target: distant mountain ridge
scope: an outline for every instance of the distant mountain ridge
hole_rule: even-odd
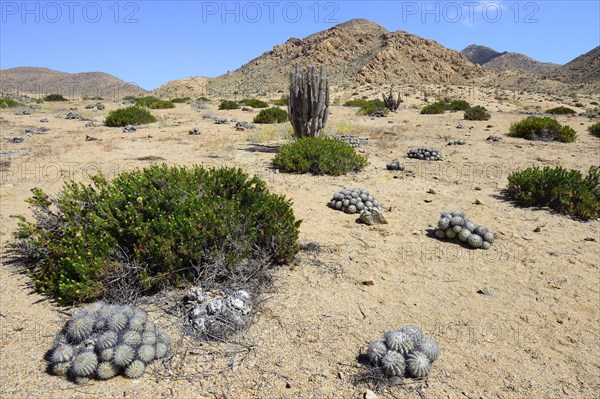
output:
[[[139,96],[148,92],[134,84],[126,82],[112,75],[101,72],[68,73],[40,67],[17,67],[13,68],[0,70],[0,92],[7,94],[25,94],[37,97],[43,97],[49,94],[60,94],[68,98],[74,98],[86,96],[93,97],[100,97],[110,99],[120,99],[128,95]]]
[[[575,84],[587,83],[600,81],[600,46],[599,46],[578,57],[566,64],[556,69],[547,75],[547,78],[560,81],[564,83]]]
[[[559,64],[551,63],[546,63],[535,60],[523,54],[510,52],[499,52],[486,46],[474,45],[470,45],[461,51],[465,58],[474,63],[481,65],[484,69],[495,72],[502,72],[511,70],[528,72],[541,77],[550,73],[561,66]]]

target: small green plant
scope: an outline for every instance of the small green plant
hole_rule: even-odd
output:
[[[364,99],[351,99],[353,100],[349,100],[344,103],[343,106],[350,107],[362,107],[368,104],[368,101]]]
[[[254,108],[266,108],[269,106],[266,102],[256,99],[251,98],[249,99],[244,99],[239,102],[240,103],[247,106]]]
[[[11,108],[19,106],[23,105],[22,104],[10,98],[5,97],[1,97],[0,100],[0,108]]]
[[[594,124],[590,125],[587,130],[593,135],[600,138],[600,122],[598,122]]]
[[[590,104],[591,105],[597,105],[595,106],[599,105],[599,103],[595,101],[591,101]]]
[[[554,119],[549,117],[529,117],[521,121],[513,123],[510,127],[509,136],[514,137],[520,137],[530,140],[553,141],[558,141],[567,143],[575,141],[577,135],[574,129],[566,125],[562,125]]]
[[[208,98],[204,96],[203,96],[196,98],[196,102],[205,103],[210,102],[212,101]]]
[[[278,152],[273,161],[273,166],[285,172],[298,173],[327,174],[326,175],[339,176],[353,171],[357,172],[361,170],[368,164],[366,159],[357,153],[352,147],[340,140],[334,138],[318,137],[306,137],[279,148]]]
[[[264,182],[256,177],[251,178],[239,169],[227,168],[212,169],[160,166],[156,165],[145,169],[122,173],[109,182],[103,175],[92,176],[90,185],[67,182],[58,196],[51,198],[39,188],[27,202],[34,208],[34,222],[29,222],[22,215],[11,250],[15,263],[22,264],[34,281],[34,288],[65,304],[101,298],[118,281],[142,293],[152,293],[166,286],[196,282],[207,290],[222,285],[233,288],[237,285],[256,288],[269,279],[265,272],[278,265],[291,261],[299,250],[298,239],[300,221],[295,219],[290,202],[284,197],[269,193]]]
[[[576,114],[576,111],[567,107],[561,106],[546,110],[545,113],[549,114],[562,115],[569,115]]]
[[[141,125],[156,122],[156,118],[147,110],[137,106],[130,106],[132,107],[118,109],[110,112],[104,122],[105,125],[111,127],[121,127],[129,125]]]
[[[463,100],[453,100],[445,105],[446,110],[453,111],[466,111],[470,109],[470,105],[467,101]]]
[[[286,122],[288,119],[288,112],[280,108],[272,107],[273,108],[264,109],[259,112],[259,114],[254,117],[253,122],[261,124],[270,124]]]
[[[51,94],[44,97],[44,101],[51,102],[61,102],[68,101],[67,99],[60,94]]]
[[[173,102],[159,99],[159,98],[152,96],[146,96],[136,100],[135,104],[140,107],[146,107],[152,109],[168,109],[176,107]]]
[[[383,111],[387,115],[389,111],[386,107],[384,102],[378,98],[373,100],[369,100],[358,109],[357,114],[360,115],[370,115],[374,113],[374,112],[378,112]]]
[[[287,106],[289,103],[289,97],[287,96],[282,96],[281,98],[274,101],[274,105],[281,106]]]
[[[548,207],[559,213],[566,214],[581,219],[586,220],[600,216],[600,170],[592,166],[585,177],[578,170],[567,170],[560,167],[553,168],[549,167],[542,168],[532,167],[509,175],[507,193],[518,205],[526,207]]]
[[[475,106],[475,107],[468,109],[464,114],[464,119],[468,120],[481,121],[485,121],[489,120],[491,116],[490,114],[485,107],[479,106]]]
[[[180,103],[186,103],[192,100],[191,99],[190,97],[179,97],[177,98],[171,99],[170,101],[175,104]]]
[[[442,102],[436,102],[431,104],[430,104],[422,108],[420,112],[422,114],[443,114],[446,110],[446,103]]]
[[[128,95],[124,97],[123,96],[123,101],[130,102],[136,102],[138,98],[132,95]]]
[[[226,110],[239,109],[240,107],[239,103],[235,101],[229,100],[222,100],[222,101],[219,106],[219,110]]]

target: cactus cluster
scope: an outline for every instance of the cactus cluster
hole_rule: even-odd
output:
[[[408,151],[407,156],[411,158],[430,161],[439,161],[443,160],[442,155],[440,151],[432,148],[426,148],[422,148],[412,149]]]
[[[153,323],[142,309],[127,305],[111,305],[99,300],[76,312],[57,336],[52,347],[46,355],[49,371],[55,375],[68,377],[78,383],[85,383],[90,379],[106,380],[122,374],[129,378],[138,378],[143,374],[147,365],[154,360],[166,356],[169,349],[170,337],[161,327]]]
[[[405,166],[401,163],[400,163],[398,159],[394,159],[394,160],[386,165],[387,170],[399,171],[403,171],[405,170]]]
[[[394,86],[392,83],[388,96],[385,95],[385,93],[382,93],[383,101],[387,109],[392,112],[396,112],[399,107],[399,106],[402,101],[401,97],[401,93],[399,92],[396,101],[393,96],[393,90]]]
[[[366,144],[366,140],[360,139],[354,136],[350,135],[336,135],[338,136],[334,136],[339,140],[344,142],[353,148],[357,148],[361,146],[362,145]]]
[[[204,292],[201,287],[194,287],[185,296],[183,300],[187,318],[188,333],[196,335],[198,334],[203,338],[210,340],[223,338],[228,335],[246,327],[249,324],[250,316],[253,306],[250,294],[246,291],[240,290],[228,295],[222,292],[216,293]]]
[[[437,224],[436,236],[441,239],[457,239],[469,245],[474,248],[478,248],[489,249],[495,238],[493,233],[483,226],[476,225],[467,218],[463,212],[459,211],[443,211]]]
[[[438,358],[439,352],[438,344],[431,339],[424,337],[419,327],[410,325],[396,330],[391,330],[385,333],[382,339],[376,340],[370,344],[367,352],[367,356],[370,366],[380,369],[387,377],[401,377],[424,378],[428,376],[433,362]]]
[[[372,211],[375,209],[379,211],[381,210],[381,203],[372,197],[366,189],[354,188],[352,189],[346,189],[334,194],[328,205],[330,208],[340,210],[350,214],[354,214],[358,212],[362,212],[365,210]]]

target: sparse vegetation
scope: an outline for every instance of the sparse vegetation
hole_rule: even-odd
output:
[[[470,109],[470,105],[467,101],[463,100],[455,100],[449,101],[449,99],[443,99],[445,100],[435,102],[426,106],[421,109],[421,114],[442,114],[446,111],[466,111]]]
[[[196,98],[196,102],[204,103],[205,102],[210,102],[212,101],[208,98],[204,96],[203,96]]]
[[[289,97],[287,96],[282,96],[281,98],[274,101],[274,105],[281,106],[287,106],[289,103]]]
[[[221,110],[226,110],[239,109],[240,107],[239,103],[235,101],[231,100],[222,100],[220,104],[218,109]]]
[[[593,135],[600,138],[600,122],[598,122],[594,124],[590,125],[587,130]]]
[[[51,94],[44,97],[44,101],[51,102],[64,102],[69,100],[67,99],[60,94]]]
[[[51,198],[39,188],[27,202],[33,206],[35,221],[29,222],[22,215],[11,250],[14,261],[24,266],[34,281],[34,288],[65,304],[101,298],[115,276],[129,274],[131,285],[146,294],[166,286],[194,280],[209,290],[221,284],[230,287],[241,284],[247,287],[259,286],[265,279],[267,270],[277,265],[291,261],[299,249],[297,242],[300,222],[295,219],[290,203],[285,197],[270,194],[264,182],[256,177],[250,178],[239,169],[224,168],[207,170],[200,166],[190,168],[161,165],[123,173],[110,182],[102,175],[93,176],[91,186],[68,181],[57,198]]]
[[[520,137],[530,140],[553,141],[558,141],[567,143],[575,141],[577,135],[574,129],[566,125],[562,125],[554,119],[549,117],[543,117],[539,118],[535,117],[529,117],[519,122],[513,123],[510,127],[509,136],[514,137]]]
[[[489,120],[491,116],[490,114],[485,107],[481,106],[475,106],[475,107],[468,109],[464,114],[464,119],[468,120],[479,121],[484,121]]]
[[[177,98],[171,99],[170,101],[175,104],[180,103],[186,103],[191,101],[191,98],[189,97],[179,97]]]
[[[527,207],[548,207],[560,213],[569,215],[581,219],[586,220],[600,216],[600,170],[592,166],[585,177],[578,170],[567,170],[560,167],[553,168],[549,167],[542,168],[532,167],[509,175],[507,192],[509,197],[519,205]]]
[[[261,124],[270,124],[286,122],[288,119],[288,112],[280,108],[272,107],[273,108],[264,109],[259,112],[259,114],[254,117],[253,122]]]
[[[446,107],[445,103],[441,102],[437,102],[430,104],[422,108],[420,112],[422,114],[442,114],[446,111]]]
[[[239,102],[240,103],[247,106],[254,108],[267,108],[269,105],[265,102],[257,99],[251,98],[249,99],[244,99]]]
[[[300,173],[324,174],[328,175],[339,176],[353,171],[356,172],[361,170],[368,164],[365,158],[358,154],[352,147],[338,139],[322,137],[309,137],[299,139],[292,143],[279,148],[278,152],[273,161],[273,166],[285,172]]]
[[[137,106],[130,106],[132,107],[118,109],[110,112],[104,122],[105,125],[111,127],[123,127],[129,125],[141,125],[156,122],[156,118],[147,110]]]
[[[22,104],[10,98],[5,97],[1,97],[0,100],[0,108],[11,108],[19,106],[22,106]]]
[[[546,110],[545,113],[549,114],[562,115],[569,115],[576,114],[576,111],[567,107],[561,106]]]
[[[450,102],[445,102],[445,106],[446,110],[453,111],[466,111],[470,109],[470,105],[467,101],[463,100],[454,100]]]
[[[152,109],[170,109],[175,107],[174,103],[170,101],[160,99],[156,97],[152,96],[146,96],[136,100],[135,104],[140,107],[146,107]]]

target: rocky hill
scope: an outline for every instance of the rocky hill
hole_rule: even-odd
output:
[[[9,69],[0,70],[0,92],[4,94],[24,94],[39,98],[49,94],[61,94],[68,98],[78,98],[83,96],[98,97],[117,100],[129,95],[139,96],[148,92],[134,84],[128,83],[110,74],[99,72],[89,72],[72,74],[45,68],[31,67],[17,67]]]
[[[485,75],[485,71],[467,60],[458,52],[448,49],[436,42],[402,31],[390,32],[378,24],[365,19],[355,19],[314,34],[303,39],[292,38],[268,51],[234,71],[216,78],[212,83],[213,87],[220,85],[231,87],[239,86],[247,88],[253,85],[258,87],[287,85],[288,74],[294,64],[325,64],[332,84],[407,83],[459,83],[471,78]]]
[[[171,81],[152,91],[152,94],[161,98],[169,99],[187,97],[196,98],[207,95],[207,87],[209,78],[203,77],[194,77],[185,79]]]
[[[476,45],[471,45],[460,51],[465,58],[474,63],[481,65],[484,69],[495,72],[514,71],[521,71],[531,73],[538,76],[544,76],[557,69],[561,65],[553,63],[546,63],[535,60],[523,54],[510,52],[498,52],[488,47]]]
[[[590,51],[578,57],[547,75],[547,79],[557,80],[564,83],[577,84],[587,83],[600,81],[600,45]]]

